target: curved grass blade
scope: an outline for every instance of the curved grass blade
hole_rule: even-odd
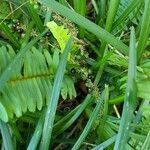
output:
[[[145,140],[142,146],[141,150],[149,150],[150,148],[150,129]]]
[[[112,27],[113,22],[114,20],[119,6],[120,0],[111,0],[109,6],[108,15],[107,16],[105,29],[110,32]]]
[[[58,128],[62,128],[62,124],[65,124],[67,120],[68,122],[69,118],[70,118],[80,109],[81,105],[79,105],[72,110],[60,120],[54,124],[54,133],[56,129],[57,132],[58,130]]]
[[[88,94],[83,102],[78,109],[76,113],[72,116],[70,120],[66,122],[64,126],[62,126],[60,130],[55,133],[55,137],[56,136],[60,134],[73,124],[73,123],[81,114],[87,106],[93,99],[90,97],[92,97],[91,94]]]
[[[96,13],[97,15],[99,11],[98,8],[97,4],[95,0],[92,0],[92,4]]]
[[[140,34],[138,43],[137,48],[137,53],[138,63],[142,56],[142,54],[146,46],[146,43],[149,36],[150,30],[150,0],[145,0],[145,5],[143,17],[142,19],[143,19],[142,21]]]
[[[72,150],[76,150],[79,149],[80,146],[90,131],[90,129],[91,129],[93,124],[96,119],[97,116],[100,112],[100,107],[102,106],[104,99],[104,97],[106,93],[105,94],[107,87],[102,93],[98,99],[97,105],[96,106],[91,115],[88,122],[87,123],[82,133],[73,147]]]
[[[20,51],[8,66],[3,72],[0,77],[0,91],[2,90],[5,85],[5,82],[9,80],[9,79],[14,72],[15,70],[15,64],[19,63],[25,55],[24,55],[27,51],[31,49],[34,44],[40,39],[41,39],[41,38],[47,31],[47,30],[40,35],[27,44],[27,45],[20,50]]]
[[[106,26],[105,27],[106,31],[110,32],[112,27],[113,22],[115,18],[115,16],[117,12],[119,6],[120,0],[111,0],[110,3],[108,12],[106,22]],[[101,57],[103,57],[107,43],[106,42],[102,42],[102,44],[100,48],[101,53]]]
[[[31,21],[28,26],[26,30],[26,32],[22,41],[22,43],[23,43],[27,44],[30,38],[30,35],[34,26],[34,23],[35,22]]]
[[[10,133],[9,128],[7,124],[0,120],[0,128],[3,140],[5,149],[8,150],[13,150],[14,149],[13,144]]]
[[[50,20],[52,16],[52,11],[48,8],[47,8],[45,16],[45,17],[44,23],[45,27]]]
[[[135,46],[136,42],[135,41],[135,36],[134,29],[132,26],[130,38],[129,56],[128,78],[126,91],[124,103],[122,116],[121,119],[118,133],[117,138],[115,144],[114,150],[124,150],[126,146],[129,135],[130,125],[133,117],[133,113],[135,109],[136,103],[136,97],[137,93],[136,86],[136,62],[137,64],[136,55],[136,50]]]
[[[40,32],[43,32],[44,29],[43,24],[40,18],[36,9],[34,9],[34,6],[30,3],[28,3],[27,6],[27,8],[32,19],[34,23],[37,27]]]
[[[133,0],[131,3],[125,10],[122,14],[113,24],[112,30],[113,30],[122,23],[126,21],[126,20],[129,16],[132,11],[137,7],[140,6],[138,5],[144,1],[145,0]]]
[[[97,37],[103,41],[107,42],[105,43],[110,43],[112,45],[117,49],[121,51],[122,53],[127,54],[128,48],[128,46],[124,44],[124,43],[117,39],[111,34],[94,23],[82,16],[73,11],[72,11],[68,8],[62,5],[55,1],[40,0],[38,1],[50,8],[58,12],[62,15],[69,19],[73,22],[86,29],[90,32],[97,36]]]
[[[114,135],[114,136],[105,141],[94,148],[91,150],[99,150],[101,148],[105,149],[106,148],[114,142],[115,142],[117,135]]]
[[[44,110],[41,115],[39,120],[38,121],[36,128],[33,135],[27,148],[27,150],[36,150],[38,144],[42,133],[43,125],[44,118],[45,112],[45,110]]]
[[[86,11],[86,0],[81,0],[83,1],[79,0],[75,0],[73,1],[74,3],[74,8],[76,12],[85,17]],[[79,36],[83,38],[84,36],[84,28],[79,28]]]
[[[67,63],[67,59],[69,52],[71,48],[71,43],[72,45],[73,38],[71,37],[68,42],[66,46],[59,65],[58,68],[55,78],[51,97],[49,97],[48,105],[45,117],[44,125],[43,130],[41,142],[40,147],[41,150],[48,150],[49,148],[50,141],[53,127],[53,125],[55,117],[56,110],[59,98],[60,91],[61,87],[61,85],[63,78],[65,70],[66,65]]]
[[[18,49],[20,48],[20,43],[18,41],[16,36],[12,33],[10,29],[6,24],[2,23],[1,25],[0,23],[0,30],[4,32],[6,36],[13,45]]]

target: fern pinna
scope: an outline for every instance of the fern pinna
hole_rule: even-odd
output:
[[[28,111],[33,112],[37,109],[41,110],[43,106],[47,104],[47,97],[50,96],[53,82],[53,78],[56,70],[59,63],[59,50],[55,48],[53,55],[51,55],[47,49],[41,50],[34,48],[36,47],[31,47],[33,48],[27,52],[24,58],[20,64],[17,64],[17,69],[14,70],[14,73],[10,80],[7,82],[0,95],[0,112],[1,110],[0,119],[1,119],[6,122],[15,116],[20,117],[24,113]],[[0,47],[0,62],[1,66],[0,69],[0,73],[2,73],[4,69],[15,56],[16,55],[12,47],[8,45],[6,47],[4,46]],[[73,80],[72,78],[66,75],[65,74],[64,80],[62,85],[61,94],[62,98],[65,99],[69,98],[71,99],[76,96],[76,93]]]

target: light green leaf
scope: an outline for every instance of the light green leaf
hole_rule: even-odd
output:
[[[69,30],[64,28],[64,26],[59,26],[53,21],[47,23],[47,27],[49,28],[53,35],[56,39],[58,42],[61,49],[61,51],[62,53],[64,49],[66,44],[67,44],[67,42],[69,39],[71,35],[69,32]]]
[[[2,121],[7,122],[8,120],[8,116],[5,108],[0,102],[0,117]]]

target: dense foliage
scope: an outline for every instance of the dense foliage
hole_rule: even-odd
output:
[[[105,149],[126,150],[150,150],[150,36],[150,0],[28,0],[0,0],[0,129],[1,133],[0,142],[1,149],[11,150],[16,149],[26,149],[30,150],[39,149],[43,150],[53,149],[57,150],[61,149],[84,150],[88,149],[99,150]]]

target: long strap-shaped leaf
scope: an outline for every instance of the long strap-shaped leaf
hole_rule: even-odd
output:
[[[116,139],[116,135],[115,135],[113,136],[99,145],[92,149],[93,150],[100,150],[102,147],[102,149],[106,148],[112,144],[112,142],[113,144]]]
[[[70,120],[65,123],[57,133],[55,133],[55,137],[56,136],[60,134],[65,131],[68,127],[72,125],[75,121],[81,114],[87,106],[92,100],[92,98],[91,94],[88,94],[81,105],[80,106],[76,113],[70,118]]]
[[[4,146],[6,150],[13,150],[14,148],[13,149],[13,144],[11,138],[10,132],[7,124],[0,120],[0,128],[2,135]]]
[[[98,114],[99,112],[100,114],[100,108],[102,105],[104,100],[104,96],[106,93],[107,91],[108,93],[108,86],[100,96],[99,98],[96,106],[89,119],[89,120],[86,125],[82,133],[77,141],[73,147],[72,150],[78,150],[82,143],[84,139],[85,139],[89,132],[92,127],[93,124],[96,119],[96,118]]]
[[[141,150],[149,150],[150,146],[150,129],[145,140],[142,146]]]
[[[12,33],[11,32],[10,28],[5,24],[3,23],[1,24],[0,25],[0,30],[4,32],[6,36],[13,45],[18,49],[19,49],[20,45],[21,44],[17,41],[17,37]]]
[[[60,91],[63,78],[67,61],[68,55],[71,48],[72,40],[73,40],[71,36],[66,46],[59,65],[58,68],[55,78],[51,97],[49,97],[48,106],[46,113],[44,125],[40,147],[41,150],[48,150],[49,148],[50,141],[53,127],[54,119],[55,119],[55,115],[59,98]]]
[[[133,10],[137,7],[138,7],[138,5],[142,3],[144,0],[133,0],[130,4],[124,11],[125,12],[121,12],[123,13],[119,16],[120,17],[116,19],[116,20],[113,24],[112,30],[113,30],[118,26],[119,26],[127,20],[128,17],[129,19],[130,12],[131,14]]]
[[[112,27],[113,22],[114,20],[119,6],[120,0],[110,0],[110,3],[107,15],[106,23],[105,28],[106,31],[110,32]],[[102,42],[102,44],[100,48],[101,52],[101,57],[103,57],[104,53],[107,43],[106,42]]]
[[[117,137],[115,144],[114,150],[124,150],[126,146],[128,138],[128,134],[130,129],[130,125],[133,117],[133,113],[135,108],[136,102],[136,96],[137,92],[136,87],[136,81],[135,83],[136,77],[136,62],[137,64],[136,55],[136,50],[135,46],[136,42],[135,41],[135,37],[134,28],[132,27],[131,31],[130,42],[129,53],[128,78],[126,91],[124,103],[122,116]]]
[[[27,148],[27,150],[36,150],[37,148],[37,146],[39,142],[42,132],[43,122],[44,121],[45,109],[44,109],[39,119],[36,127],[32,137],[29,144]]]
[[[86,29],[90,32],[97,36],[100,39],[106,42],[106,43],[110,43],[112,45],[117,49],[126,54],[128,50],[128,46],[127,46],[122,42],[116,38],[111,34],[105,30],[89,20],[73,11],[72,11],[66,7],[53,0],[47,1],[49,0],[40,0],[38,1],[50,8],[53,9],[53,10],[58,12],[62,15],[69,19],[73,22]]]
[[[150,0],[145,0],[145,5],[144,12],[141,25],[141,29],[138,43],[137,48],[137,53],[138,63],[142,56],[142,54],[146,46],[146,43],[148,39],[150,31]]]

